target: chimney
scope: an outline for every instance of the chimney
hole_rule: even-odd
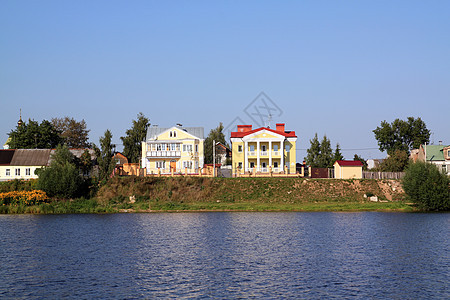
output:
[[[247,132],[252,130],[252,125],[237,125],[237,131],[240,132]]]
[[[277,123],[276,126],[276,131],[283,132],[284,134],[285,130],[285,123]]]

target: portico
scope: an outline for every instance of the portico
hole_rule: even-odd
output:
[[[251,125],[238,125],[238,132],[232,132],[231,136],[233,155],[233,170],[235,174],[240,173],[270,173],[295,172],[295,143],[297,138],[294,131],[285,132],[284,128],[284,124],[277,124],[277,130],[263,127],[251,131]]]

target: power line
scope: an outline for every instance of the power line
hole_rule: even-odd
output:
[[[380,148],[350,148],[348,149],[339,149],[342,151],[353,151],[360,150],[358,151],[365,150],[377,150]],[[307,150],[309,149],[297,148],[295,149],[298,150]]]

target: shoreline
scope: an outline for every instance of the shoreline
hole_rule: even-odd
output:
[[[33,206],[4,206],[0,208],[0,214],[34,214],[38,215],[49,214],[104,214],[127,213],[181,213],[190,212],[194,213],[211,212],[372,212],[421,212],[410,203],[400,202],[329,202],[303,203],[211,203],[203,202],[181,203],[168,203],[160,204],[152,201],[138,202],[131,204],[102,205],[95,199],[78,199],[78,200],[55,202]]]

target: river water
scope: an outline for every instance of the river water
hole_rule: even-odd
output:
[[[55,299],[68,298],[85,299],[200,298],[227,299],[246,298],[281,299],[285,298],[318,299],[366,298],[379,299],[450,299],[450,271],[450,214],[436,214],[366,212],[346,213],[318,212],[312,213],[260,213],[219,212],[215,213],[173,213],[86,215],[0,215],[0,298],[39,299]]]

